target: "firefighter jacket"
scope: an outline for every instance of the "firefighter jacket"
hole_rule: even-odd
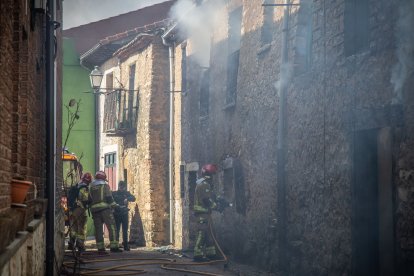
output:
[[[116,212],[123,213],[125,213],[129,211],[128,206],[128,202],[135,202],[136,198],[130,192],[126,190],[118,190],[114,192],[113,193],[113,197],[115,201],[119,206],[120,207],[116,209]]]
[[[113,207],[117,206],[116,205],[112,196],[112,193],[108,184],[103,180],[94,180],[91,184],[90,190],[89,193],[91,204],[91,210],[92,212],[96,212],[107,209]]]
[[[86,209],[88,208],[89,200],[89,191],[88,184],[84,183],[85,182],[81,182],[78,184],[79,190],[78,195],[76,201],[76,205],[81,208]]]
[[[215,201],[216,199],[211,183],[211,177],[207,176],[206,176],[196,181],[197,184],[195,189],[194,206],[194,210],[195,214],[210,214],[212,210],[216,209],[217,205]]]

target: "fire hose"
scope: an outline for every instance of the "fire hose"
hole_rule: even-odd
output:
[[[107,272],[117,271],[116,275],[134,275],[143,274],[147,272],[146,270],[138,268],[132,268],[134,267],[148,265],[160,265],[161,268],[165,270],[211,276],[222,276],[218,274],[201,271],[193,270],[178,267],[187,266],[202,266],[222,263],[227,264],[228,260],[218,243],[213,231],[211,215],[208,219],[210,234],[215,244],[223,259],[204,262],[178,262],[174,259],[166,258],[133,258],[111,259],[100,259],[94,258],[97,254],[94,252],[86,252],[82,254],[78,254],[74,251],[72,251],[72,255],[74,261],[63,262],[63,266],[67,271],[74,270],[72,275],[110,275],[108,274],[99,274]],[[97,263],[102,263],[114,261],[121,261],[119,260],[134,261],[129,263],[100,268],[81,268],[87,271],[81,271],[80,264]],[[76,268],[78,265],[78,273],[76,274]],[[125,273],[118,273],[119,270]],[[89,256],[93,257],[89,258]]]

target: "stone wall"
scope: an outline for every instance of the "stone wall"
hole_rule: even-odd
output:
[[[1,265],[0,266],[1,275],[44,275],[45,269],[44,259],[46,254],[45,249],[45,218],[35,219],[29,224],[28,231],[19,232],[16,239],[7,247],[5,252],[1,255],[0,260]],[[6,255],[8,260],[4,263]]]
[[[183,107],[175,106],[183,113],[181,141],[187,141],[182,149],[183,161],[213,162],[221,165],[222,172],[215,177],[216,190],[234,201],[236,207],[214,216],[215,228],[220,242],[230,256],[274,271],[278,271],[278,231],[281,221],[277,221],[277,130],[279,105],[278,88],[281,81],[288,81],[286,140],[287,216],[288,268],[293,275],[349,275],[354,273],[358,262],[355,241],[355,216],[358,212],[357,207],[355,174],[359,165],[355,158],[356,137],[365,131],[389,131],[393,141],[389,149],[381,150],[378,135],[378,166],[389,159],[381,159],[387,150],[392,151],[391,169],[387,175],[378,178],[379,183],[386,182],[393,192],[385,197],[382,208],[391,208],[392,219],[388,221],[379,215],[379,225],[395,227],[397,238],[383,233],[383,227],[379,229],[379,258],[386,258],[383,245],[391,239],[390,251],[396,256],[395,273],[409,275],[413,234],[412,227],[413,193],[409,183],[412,176],[412,118],[412,96],[409,89],[413,76],[409,75],[400,102],[390,81],[393,67],[397,62],[395,33],[398,8],[397,1],[368,1],[368,15],[367,44],[353,54],[345,51],[349,18],[345,1],[300,1],[302,7],[292,7],[289,25],[289,61],[285,75],[280,73],[283,8],[274,8],[271,43],[263,44],[261,36],[263,31],[264,11],[260,1],[230,1],[223,13],[227,15],[243,4],[242,34],[235,106],[226,106],[228,40],[226,26],[222,25],[214,32],[210,63],[210,92],[208,117],[200,118],[199,113],[201,67],[191,60],[197,49],[191,50],[192,42],[189,37],[187,84],[191,93],[181,99]],[[240,165],[237,170],[233,167],[234,176],[238,181],[228,178],[228,168],[226,160],[236,160]],[[312,30],[311,40],[307,41],[308,30]],[[383,272],[391,268],[380,265]]]
[[[135,82],[134,87],[139,90],[139,102],[136,132],[119,137],[109,137],[105,134],[101,134],[101,157],[104,146],[115,145],[118,149],[118,170],[119,180],[124,179],[124,169],[127,173],[128,189],[137,199],[135,203],[130,203],[130,241],[140,245],[154,246],[165,245],[167,241],[168,229],[168,207],[167,203],[168,173],[168,95],[164,92],[168,90],[168,51],[162,44],[160,37],[155,36],[152,42],[147,46],[131,50],[128,56],[121,58],[119,65],[115,65],[113,60],[107,61],[103,66],[105,72],[113,72],[114,76],[118,77],[123,84],[128,85],[129,79],[129,65],[136,64]],[[101,99],[101,111],[103,111],[103,103]]]

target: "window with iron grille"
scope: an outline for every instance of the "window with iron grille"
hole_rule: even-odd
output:
[[[116,89],[112,91],[108,90],[108,92],[105,96],[104,127],[104,132],[111,135],[120,136],[135,131],[138,114],[139,100],[139,93],[137,89],[135,89],[135,63],[129,67],[129,83],[128,90],[122,89]]]
[[[104,109],[105,111],[103,115],[104,117],[104,123],[103,128],[104,132],[106,132],[114,129],[115,128],[116,116],[112,115],[116,113],[115,105],[116,106],[114,98],[116,96],[113,92],[113,73],[107,73],[105,77],[107,90],[108,94],[106,94],[105,98]]]
[[[200,99],[199,103],[200,111],[200,118],[202,118],[208,116],[209,112],[210,88],[209,90],[210,80],[210,70],[206,70],[202,72],[202,75],[200,83]]]
[[[242,10],[242,6],[230,13],[229,18],[229,28],[228,49],[227,72],[227,84],[226,105],[229,106],[234,105],[236,101],[237,87],[237,82],[239,63],[241,36]]]
[[[274,11],[274,7],[272,6],[264,6],[262,7],[263,11],[263,24],[261,28],[261,42],[262,46],[271,43],[273,38],[273,33],[274,23],[273,19]],[[274,4],[274,1],[264,1],[264,4]]]
[[[369,47],[369,28],[370,30],[369,21],[369,0],[346,0],[345,3],[344,30],[344,47],[345,55],[350,56],[361,52]]]

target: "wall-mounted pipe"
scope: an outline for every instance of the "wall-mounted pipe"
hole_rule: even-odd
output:
[[[285,125],[286,117],[285,119],[286,107],[287,79],[289,74],[287,70],[291,70],[288,67],[288,39],[289,17],[289,0],[284,0],[283,30],[282,39],[282,51],[281,56],[282,58],[280,68],[279,115],[278,126],[277,159],[278,157],[277,166],[277,205],[278,209],[277,210],[279,234],[278,240],[279,248],[279,257],[278,255],[280,269],[286,274],[288,268],[287,263],[289,256],[287,237],[287,227],[286,222],[287,218],[286,197],[285,153]]]
[[[56,186],[56,117],[55,72],[55,60],[54,56],[55,48],[55,9],[54,0],[50,1],[47,1],[47,10],[48,10],[46,22],[46,74],[46,193],[48,201],[46,220],[46,275],[54,275],[55,269],[55,216]]]
[[[175,79],[175,46],[173,42],[168,42],[167,38],[172,29],[167,30],[162,37],[163,44],[169,48],[169,62],[170,90],[169,97],[170,101],[169,106],[170,111],[169,114],[169,173],[169,240],[170,244],[174,244],[174,213],[173,190],[173,186],[174,152],[174,101]]]

